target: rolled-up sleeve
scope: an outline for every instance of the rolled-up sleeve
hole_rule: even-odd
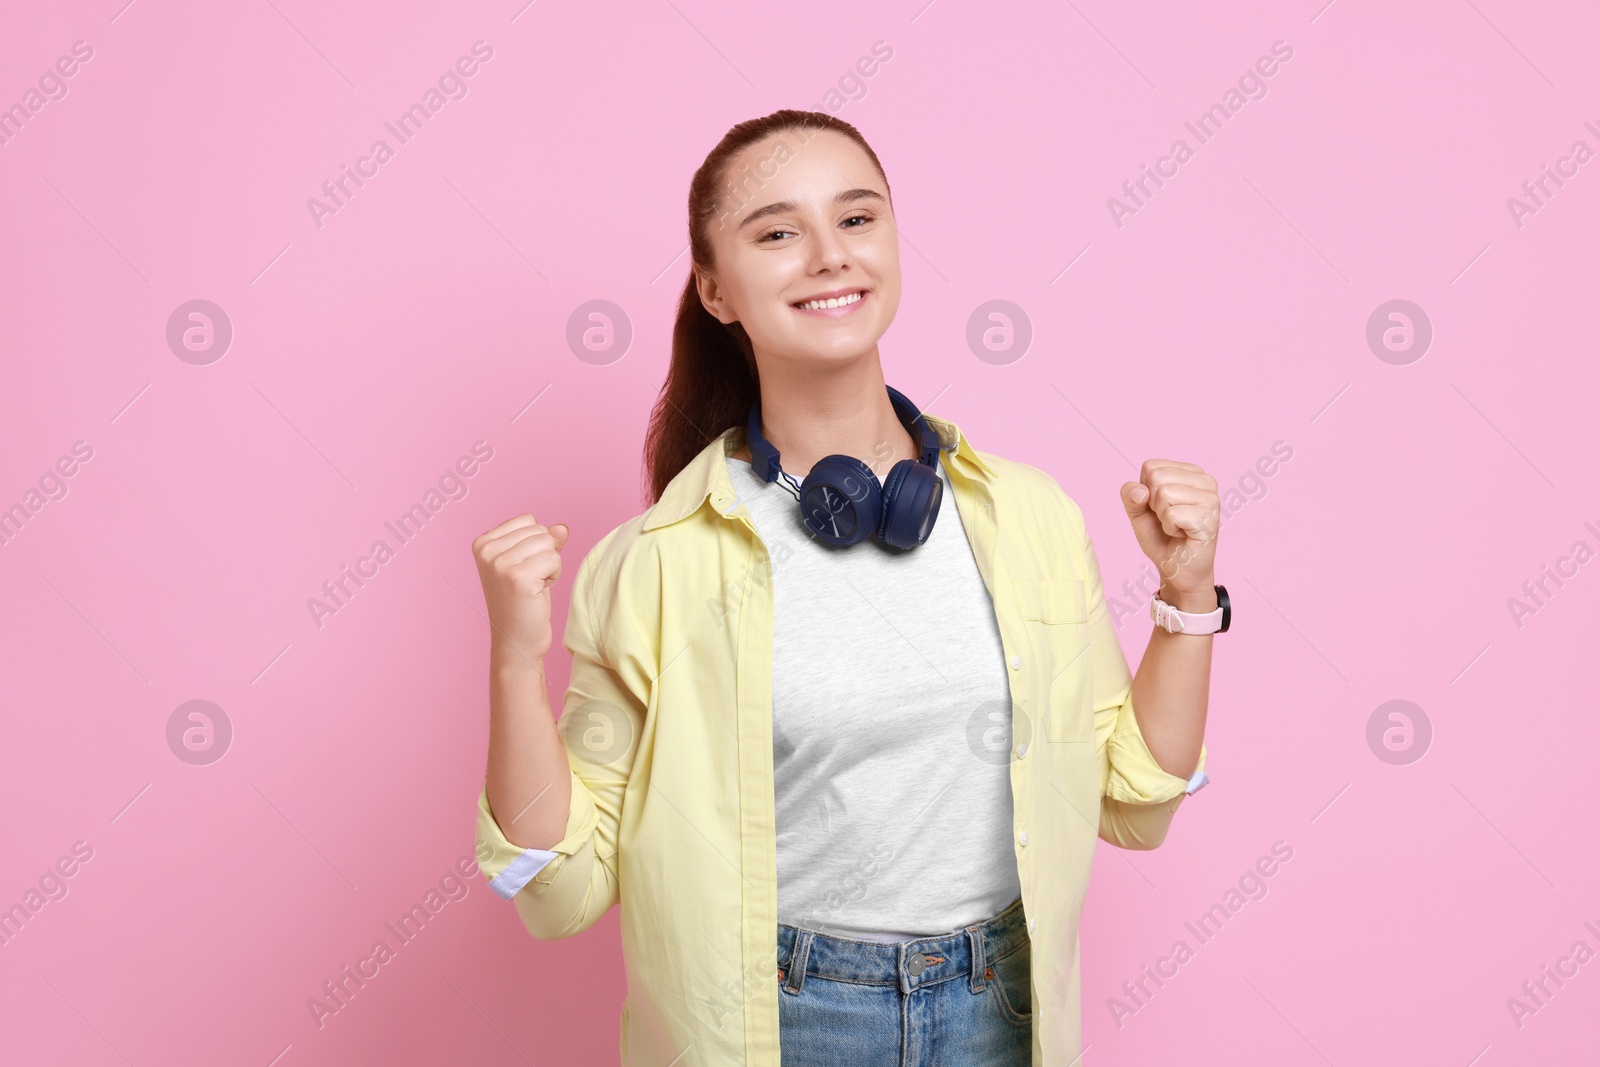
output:
[[[481,857],[480,866],[493,892],[503,900],[512,900],[531,881],[543,871],[542,884],[549,885],[558,871],[551,866],[559,858],[572,855],[591,840],[598,820],[598,813],[588,789],[576,772],[569,769],[572,783],[568,820],[563,839],[548,850],[517,846],[506,839],[489,805],[486,783],[480,791],[477,821],[477,854]]]
[[[605,541],[581,562],[574,582],[563,644],[572,656],[571,674],[557,728],[568,758],[571,794],[564,836],[549,849],[524,848],[508,841],[489,804],[486,783],[479,793],[476,834],[479,869],[496,895],[513,903],[530,935],[543,940],[571,937],[592,926],[619,898],[617,859],[624,798],[643,726],[649,677],[636,656],[626,657],[633,668],[619,671],[597,635],[605,630],[595,611],[597,560]],[[607,621],[616,620],[614,601],[604,604]]]
[[[1102,798],[1099,837],[1111,844],[1128,849],[1153,849],[1162,843],[1174,814],[1185,797],[1205,785],[1207,752],[1203,742],[1194,773],[1187,779],[1166,772],[1153,757],[1139,726],[1132,699],[1132,676],[1107,607],[1096,552],[1084,528],[1082,513],[1073,502],[1071,508],[1082,542],[1086,602],[1091,646],[1095,733]]]

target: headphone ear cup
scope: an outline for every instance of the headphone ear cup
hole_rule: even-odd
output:
[[[876,476],[866,464],[854,457],[833,453],[818,461],[802,482],[799,504],[806,527],[817,538],[837,546],[855,545],[873,535],[879,528],[882,514],[883,492]]]
[[[906,459],[896,463],[885,480],[882,497],[882,515],[877,534],[879,540],[897,549],[910,549],[925,543],[934,525],[942,498],[943,486],[936,470],[917,461]]]

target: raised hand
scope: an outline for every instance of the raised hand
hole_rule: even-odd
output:
[[[553,643],[550,588],[560,576],[562,567],[561,551],[570,530],[564,523],[547,527],[537,522],[532,514],[521,514],[481,534],[472,543],[492,630],[495,653],[512,655],[530,661],[541,661]]]

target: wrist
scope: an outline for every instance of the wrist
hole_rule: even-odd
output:
[[[1214,583],[1205,585],[1198,589],[1185,590],[1176,588],[1164,582],[1161,586],[1158,595],[1161,600],[1180,611],[1188,613],[1209,613],[1216,610],[1219,606]]]
[[[544,674],[544,656],[525,653],[507,641],[497,636],[491,644],[490,661],[491,673],[495,675],[509,675],[516,676],[532,674],[542,678]]]

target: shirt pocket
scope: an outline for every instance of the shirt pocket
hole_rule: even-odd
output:
[[[1047,705],[1042,724],[1047,742],[1085,742],[1093,739],[1092,681],[1089,628],[1084,583],[1081,579],[1013,579],[1013,587],[1035,661],[1037,683]]]

